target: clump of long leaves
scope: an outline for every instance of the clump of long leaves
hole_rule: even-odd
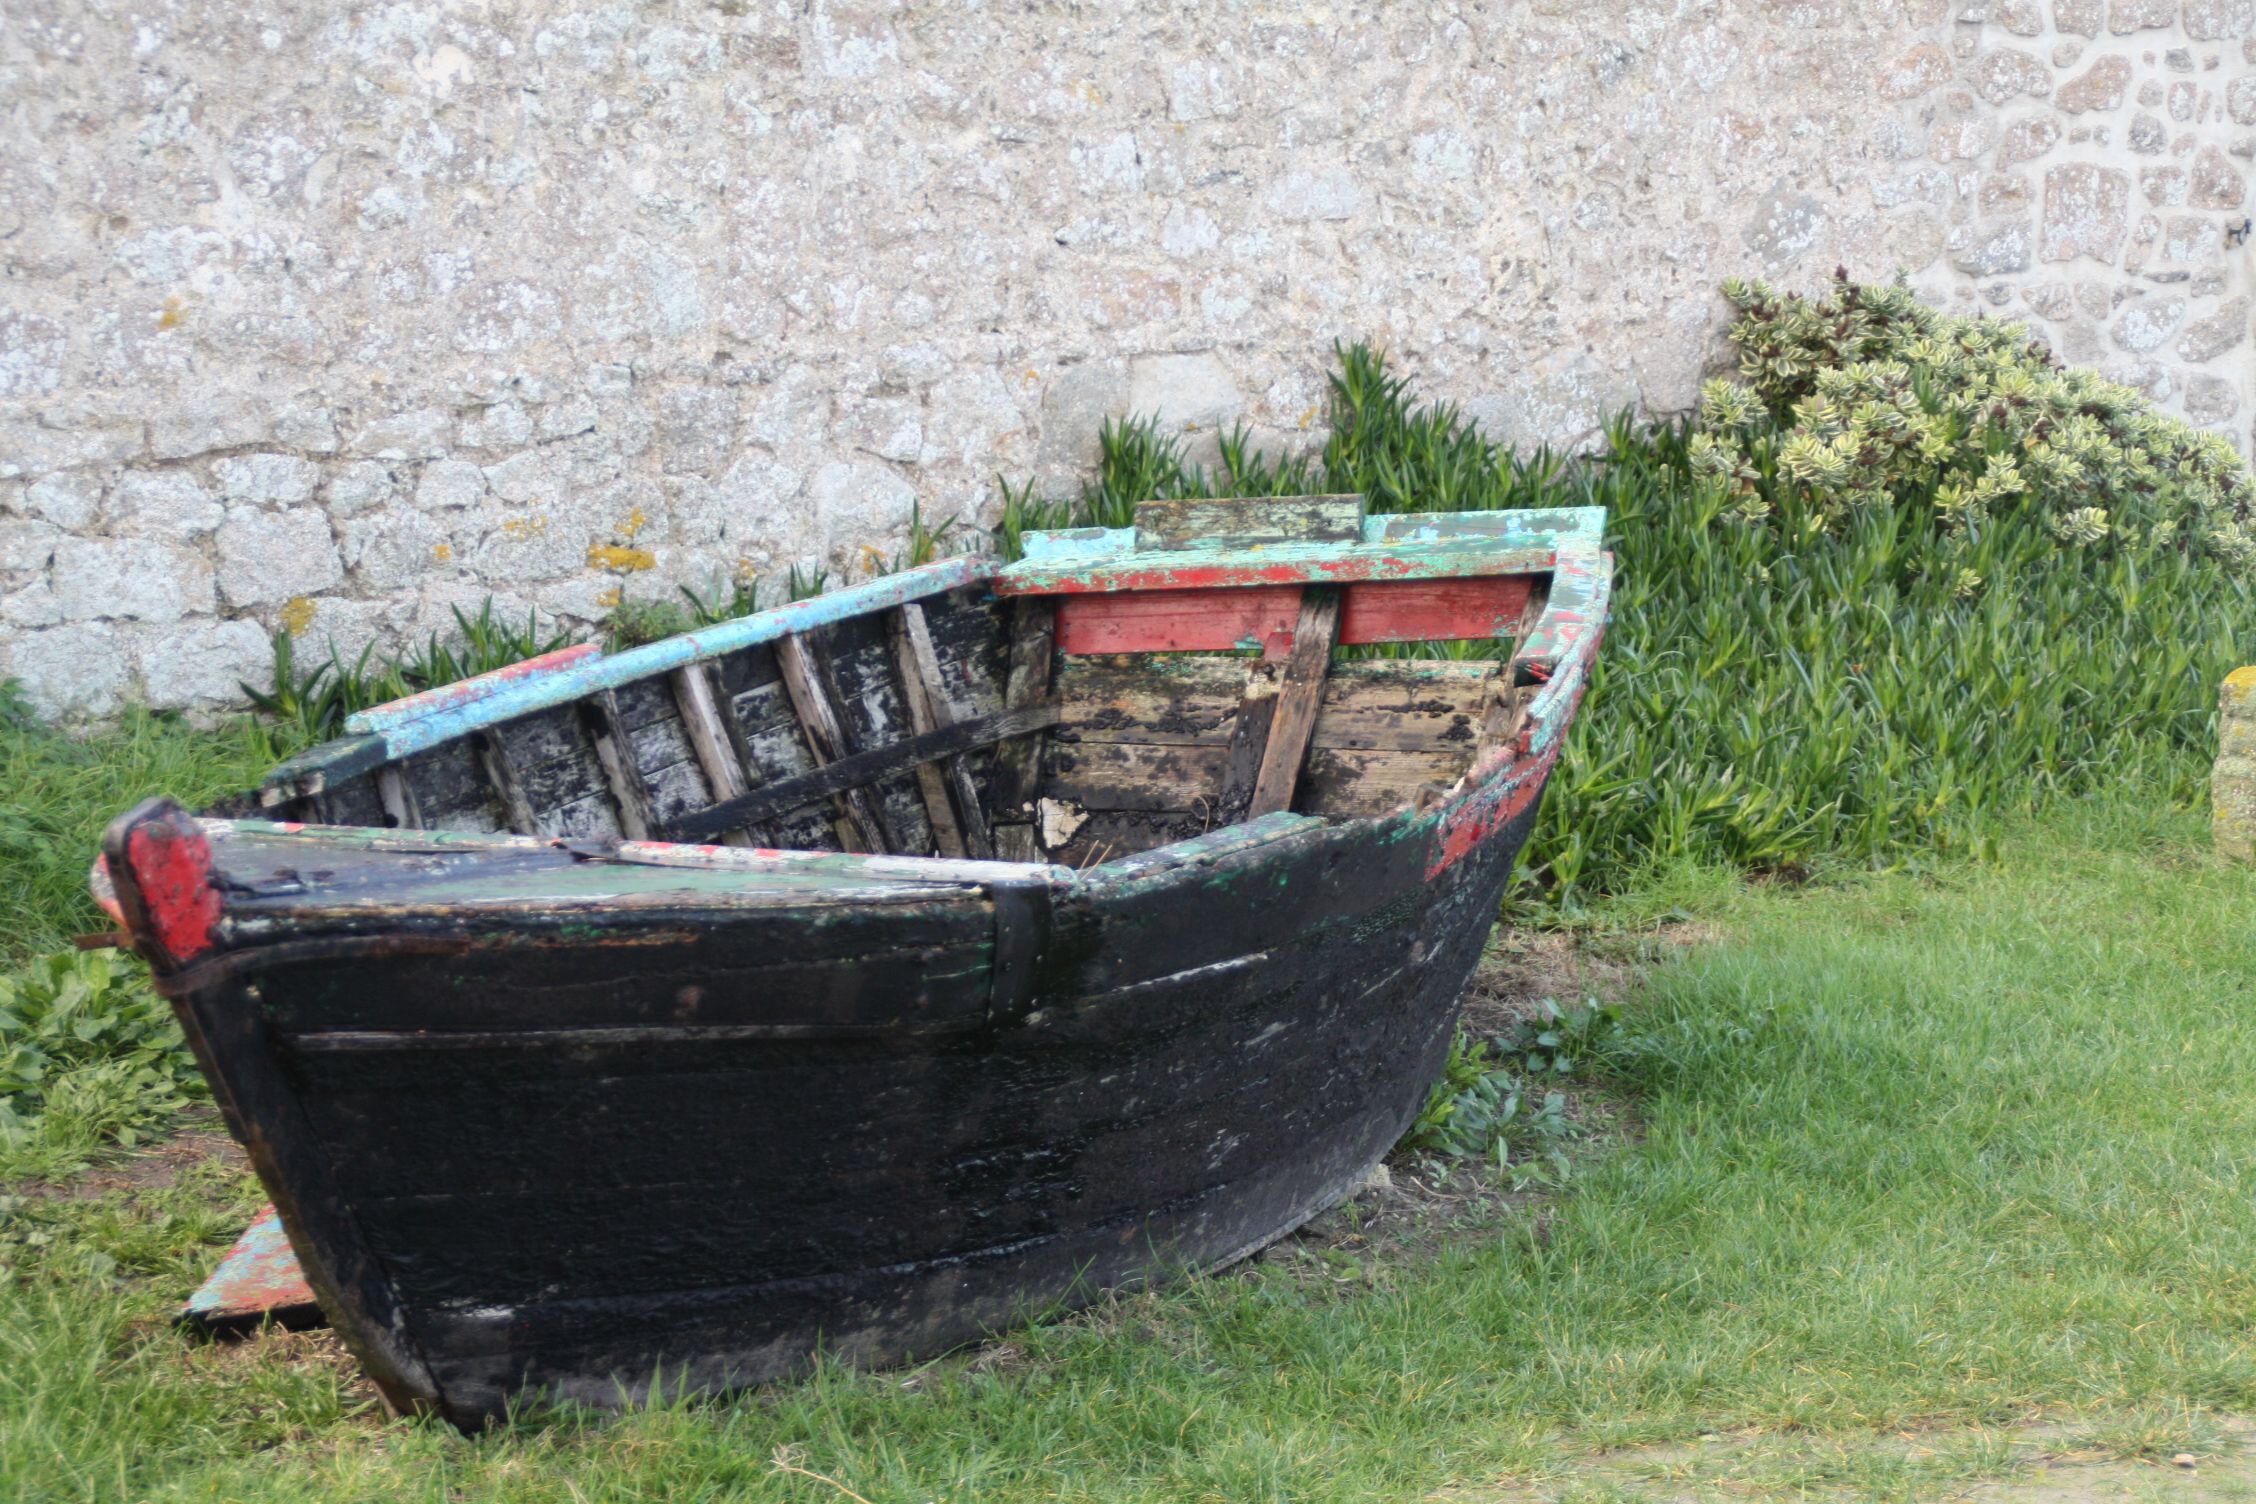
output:
[[[446,635],[431,633],[424,644],[401,655],[378,655],[372,643],[348,665],[332,642],[327,659],[301,667],[296,638],[286,630],[274,634],[274,673],[270,688],[240,685],[255,708],[274,718],[289,735],[306,745],[340,735],[346,718],[357,711],[553,651],[577,640],[569,631],[543,632],[530,611],[522,624],[497,613],[489,597],[474,616],[454,607],[455,631]]]
[[[1888,864],[1921,852],[1988,848],[2001,817],[2051,798],[2134,784],[2182,801],[2199,797],[2213,748],[2216,683],[2256,649],[2256,591],[2217,529],[2248,483],[2222,471],[2207,439],[2150,413],[2115,431],[2111,444],[2150,443],[2138,466],[2171,468],[2171,445],[2201,455],[2202,483],[2126,478],[2102,529],[2058,506],[1965,505],[1944,494],[1957,471],[1913,464],[1853,506],[1799,480],[1776,462],[1798,417],[1750,397],[1731,416],[1731,443],[1764,455],[1752,482],[1763,505],[1715,479],[1700,421],[1650,426],[1617,419],[1594,458],[1503,451],[1447,404],[1413,405],[1405,382],[1368,348],[1348,347],[1330,384],[1330,436],[1319,459],[1248,454],[1238,434],[1213,473],[1185,463],[1174,438],[1139,420],[1105,429],[1098,476],[1075,498],[1047,501],[1007,487],[997,548],[1014,557],[1026,528],[1127,524],[1138,496],[1362,491],[1376,512],[1605,506],[1616,567],[1613,618],[1588,696],[1564,749],[1522,867],[1527,889],[1563,906],[1624,884],[1650,865],[1684,859],[1781,872],[1829,861]],[[1781,393],[1863,348],[1854,338],[1834,349],[1812,335],[1785,352],[1754,346]],[[1975,366],[1940,362],[1920,378],[1932,393]]]

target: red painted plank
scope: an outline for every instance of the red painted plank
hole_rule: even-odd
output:
[[[1301,592],[1298,586],[1235,589],[1181,590],[1062,596],[1057,598],[1056,649],[1065,653],[1123,653],[1159,651],[1219,651],[1234,648],[1290,644]]]
[[[1525,576],[1360,583],[1347,588],[1340,639],[1348,644],[1493,638],[1512,635],[1517,629],[1531,594],[1531,581]]]
[[[168,801],[165,807],[129,826],[124,841],[125,860],[140,897],[149,934],[136,937],[160,946],[169,965],[183,964],[211,948],[221,911],[221,897],[211,881],[212,858],[209,843],[196,820]]]
[[[1297,587],[1256,587],[1240,589],[1173,590],[1057,597],[1057,650],[1073,654],[1169,651],[1213,651],[1260,646],[1282,652],[1292,638],[1300,592]],[[1513,633],[1524,611],[1532,587],[1524,575],[1482,578],[1363,583],[1347,588],[1340,641],[1358,643],[1492,638]]]

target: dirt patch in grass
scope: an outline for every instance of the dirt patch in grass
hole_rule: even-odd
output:
[[[124,1157],[59,1181],[27,1181],[8,1188],[11,1193],[37,1199],[60,1198],[89,1201],[114,1194],[133,1195],[170,1189],[193,1171],[213,1161],[241,1174],[250,1171],[246,1155],[225,1129],[215,1108],[195,1107],[181,1114],[178,1131]]]

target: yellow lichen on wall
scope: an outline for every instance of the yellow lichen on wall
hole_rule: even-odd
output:
[[[302,595],[287,600],[277,615],[282,628],[294,637],[302,635],[315,619],[317,608],[315,601]]]
[[[2213,830],[2216,848],[2221,855],[2244,861],[2256,860],[2256,666],[2240,668],[2225,678],[2220,699],[2219,750],[2212,777]]]
[[[587,556],[589,567],[628,572],[651,570],[656,564],[655,555],[649,550],[606,544],[590,544]]]

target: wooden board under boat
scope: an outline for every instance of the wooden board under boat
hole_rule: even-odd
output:
[[[356,715],[346,738],[284,763],[253,795],[199,818],[154,799],[113,825],[95,884],[150,962],[288,1234],[255,1228],[193,1310],[212,1323],[318,1302],[390,1402],[478,1425],[525,1393],[610,1405],[665,1387],[718,1391],[794,1372],[819,1351],[860,1363],[926,1355],[1113,1287],[1217,1267],[1267,1243],[1347,1192],[1400,1136],[1431,1078],[1599,642],[1609,577],[1595,510],[1363,518],[1358,498],[1146,504],[1134,528],[1033,535],[1021,564],[959,558],[612,656],[578,649]],[[1487,658],[1337,657],[1338,647],[1433,640],[1490,643]]]

